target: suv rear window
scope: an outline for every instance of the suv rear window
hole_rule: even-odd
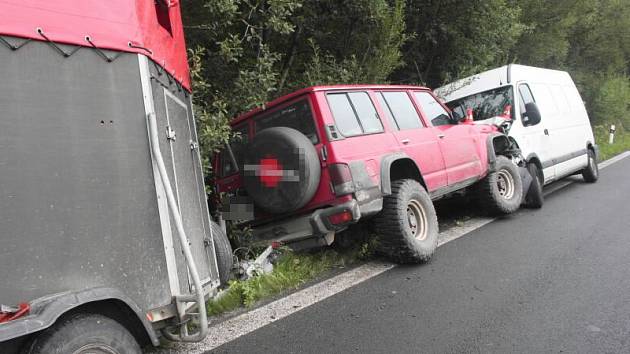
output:
[[[240,133],[240,138],[235,139],[230,142],[230,146],[233,153],[236,161],[240,164],[240,159],[247,143],[249,139],[248,134],[248,126],[246,125],[239,128],[234,128],[235,131]],[[224,177],[229,176],[237,172],[237,166],[234,165],[227,149],[224,149],[220,154],[220,167],[219,176]]]
[[[370,134],[383,132],[383,127],[375,108],[369,96],[366,92],[351,92],[347,93],[336,93],[327,95],[328,102],[337,127],[342,135],[348,137],[366,134]]]
[[[303,99],[299,101],[279,109],[268,112],[263,112],[260,117],[254,118],[255,124],[255,131],[257,132],[267,128],[276,127],[287,127],[292,128],[301,132],[314,144],[320,143],[317,133],[311,109],[307,99]]]

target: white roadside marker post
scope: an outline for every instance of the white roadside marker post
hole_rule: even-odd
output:
[[[610,126],[609,144],[611,144],[611,146],[614,142],[614,136],[616,128],[614,124]]]

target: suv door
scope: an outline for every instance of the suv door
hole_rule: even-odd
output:
[[[402,150],[415,161],[420,170],[429,191],[433,191],[447,185],[446,173],[444,167],[444,162],[437,138],[431,128],[426,127],[422,120],[408,93],[404,91],[383,91],[375,92],[381,113],[385,117],[390,130],[397,140]]]
[[[546,114],[541,110],[541,120],[538,124],[532,125],[527,125],[526,114],[526,104],[531,103],[536,103],[536,100],[528,84],[521,82],[518,86],[516,98],[518,102],[518,110],[517,117],[520,117],[520,122],[523,127],[517,139],[518,142],[524,152],[534,152],[539,158],[543,167],[543,173],[545,178],[545,182],[555,179],[555,167],[553,163],[554,155],[553,143],[548,129],[546,126]]]
[[[421,110],[425,120],[431,124],[433,132],[439,139],[439,145],[444,159],[449,186],[478,178],[484,171],[477,149],[478,144],[476,140],[478,136],[471,125],[463,124],[456,124],[450,117],[448,112],[434,97],[431,93],[424,91],[415,91],[414,94],[416,101]]]

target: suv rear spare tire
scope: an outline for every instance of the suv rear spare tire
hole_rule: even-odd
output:
[[[504,156],[497,156],[495,164],[495,170],[489,174],[476,185],[476,194],[483,210],[491,214],[498,215],[504,215],[512,213],[520,208],[523,196],[523,190],[521,177],[517,166],[508,158]]]
[[[305,135],[295,129],[284,127],[273,127],[258,132],[249,145],[244,155],[243,178],[243,184],[249,195],[257,206],[268,212],[276,214],[285,213],[297,210],[307,204],[315,194],[319,184],[321,172],[321,167],[317,152],[312,143]]]
[[[427,192],[417,181],[408,179],[393,181],[392,186],[392,193],[384,197],[382,210],[375,219],[375,224],[379,239],[379,250],[392,260],[398,263],[421,263],[429,260],[437,247],[438,235],[438,223],[436,213],[432,202]]]

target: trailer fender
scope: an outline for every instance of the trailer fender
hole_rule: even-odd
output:
[[[128,323],[121,323],[127,327],[131,323],[138,324],[127,329],[138,339],[138,335],[146,335],[153,345],[159,345],[159,340],[149,320],[135,302],[118,289],[99,287],[72,292],[59,293],[34,300],[30,302],[31,310],[28,315],[13,321],[5,323],[0,327],[0,342],[22,337],[49,328],[64,314],[84,306],[89,307],[89,305],[106,302],[119,304],[127,308],[134,318],[124,318]]]

